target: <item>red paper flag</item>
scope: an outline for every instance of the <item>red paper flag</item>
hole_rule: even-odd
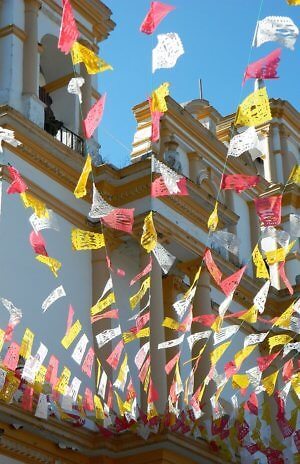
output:
[[[132,229],[134,221],[134,208],[130,209],[123,208],[119,208],[114,210],[106,216],[101,218],[105,225],[114,229],[122,231],[128,233],[132,233]]]
[[[94,411],[94,407],[93,392],[87,387],[86,386],[83,403],[83,407],[88,411]]]
[[[285,262],[283,261],[278,264],[278,266],[279,274],[281,278],[285,284],[288,289],[290,294],[293,295],[294,291],[293,287],[292,287],[290,282],[285,272],[285,267],[284,269]]]
[[[238,194],[245,190],[256,186],[260,179],[259,176],[251,176],[235,174],[233,175],[227,175],[223,174],[222,179],[221,185],[221,189],[228,190],[226,189],[231,189],[235,190]]]
[[[84,132],[87,138],[91,138],[94,132],[100,123],[103,115],[106,99],[106,93],[100,97],[100,98],[92,107],[89,111],[86,117],[83,121],[83,124]]]
[[[13,342],[12,342],[8,349],[3,361],[3,366],[12,371],[16,371],[15,370],[18,364],[19,358],[20,347],[17,343]]]
[[[154,197],[160,197],[164,196],[175,195],[188,196],[188,193],[186,185],[186,179],[187,178],[183,177],[177,182],[177,186],[179,190],[179,192],[171,194],[164,182],[163,176],[160,176],[152,182],[151,189],[151,196]]]
[[[132,379],[131,377],[127,388],[126,401],[130,401],[132,399],[136,398],[137,395],[135,389],[133,385]]]
[[[173,368],[179,360],[181,353],[182,352],[178,352],[165,366],[165,371],[167,375],[169,375]]]
[[[205,251],[203,259],[204,259],[206,266],[208,270],[218,285],[221,285],[222,277],[222,273],[218,267],[215,263],[212,256],[211,251],[211,250],[207,248]]]
[[[53,355],[51,355],[47,369],[46,375],[45,377],[45,381],[49,383],[49,384],[53,386],[57,383],[58,377],[58,372],[59,360]]]
[[[277,195],[275,196],[261,198],[254,199],[256,211],[263,226],[275,226],[281,224],[281,211],[282,195]]]
[[[292,379],[291,378],[293,374],[293,368],[294,370],[293,363],[293,359],[290,359],[284,364],[282,372],[282,376],[285,383]]]
[[[276,357],[278,356],[280,352],[276,352],[276,353],[257,358],[257,363],[259,368],[261,372],[265,371],[271,364]]]
[[[158,401],[159,397],[158,391],[156,389],[151,378],[150,377],[150,381],[148,395],[148,404],[151,403],[155,403],[153,402]]]
[[[252,392],[249,397],[249,399],[246,403],[246,408],[253,414],[257,416],[258,414],[258,400],[257,396],[255,392]]]
[[[122,352],[124,348],[124,341],[122,340],[120,340],[112,352],[106,360],[109,365],[115,370],[117,367],[119,363]]]
[[[89,377],[91,377],[94,359],[95,353],[94,354],[94,349],[91,347],[90,347],[82,365],[82,372],[83,372]]]
[[[46,256],[48,256],[48,254],[46,250],[46,243],[41,233],[39,232],[32,231],[30,234],[29,240],[32,247],[35,253],[38,254]]]
[[[77,28],[72,8],[69,0],[63,0],[63,8],[62,19],[58,44],[58,47],[63,53],[68,54],[72,46],[79,36],[79,32]]]
[[[244,74],[243,85],[247,79],[251,78],[256,79],[273,79],[278,78],[277,74],[277,70],[280,60],[281,50],[282,49],[278,48],[263,58],[255,62],[248,65]]]
[[[21,402],[22,409],[26,410],[31,412],[33,407],[33,393],[34,395],[33,387],[27,385],[24,391]]]
[[[227,278],[222,281],[220,285],[222,290],[225,294],[227,296],[229,296],[236,289],[240,282],[247,266],[243,266],[242,268]]]
[[[169,12],[175,9],[176,7],[169,5],[156,1],[153,2],[151,2],[150,10],[148,12],[145,18],[140,27],[140,32],[147,34],[152,34],[156,28],[159,24]]]
[[[160,120],[164,113],[157,111],[153,111],[155,112],[151,112],[151,141],[154,142],[154,143],[159,141],[160,137]]]
[[[206,315],[197,316],[193,318],[194,323],[195,322],[198,322],[207,327],[211,327],[211,326],[215,321],[217,317],[216,315],[210,314],[204,314]]]
[[[25,192],[28,188],[26,184],[22,178],[18,170],[12,166],[7,166],[12,182],[8,188],[6,193],[11,194],[18,193],[20,194]]]
[[[231,378],[230,377],[238,372],[238,369],[234,361],[233,360],[225,364],[224,369],[225,374],[227,379]]]

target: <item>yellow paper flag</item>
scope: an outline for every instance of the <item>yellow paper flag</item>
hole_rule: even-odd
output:
[[[240,319],[249,323],[255,323],[257,322],[258,310],[254,304],[244,315],[238,317],[238,319]]]
[[[136,333],[130,332],[124,332],[123,335],[123,339],[125,344],[137,339],[148,337],[150,336],[150,327],[148,327],[142,329]]]
[[[94,395],[94,401],[95,411],[95,415],[97,420],[102,420],[105,418],[104,413],[104,411],[101,400],[100,399],[97,395]]]
[[[140,301],[143,298],[147,291],[150,287],[150,284],[151,280],[149,275],[143,282],[138,292],[130,298],[130,303],[131,309],[134,309]]]
[[[269,279],[269,274],[265,263],[260,252],[258,245],[256,245],[253,251],[252,255],[253,263],[255,264],[256,268],[256,277],[258,278],[262,278]]]
[[[85,196],[87,192],[86,190],[86,186],[89,175],[91,173],[92,169],[92,163],[91,156],[88,154],[81,174],[76,187],[74,191],[74,194],[76,198],[81,198]]]
[[[294,183],[298,185],[300,184],[300,165],[295,165],[292,170],[288,180],[290,181],[288,182]]]
[[[78,64],[82,62],[84,63],[89,74],[96,74],[100,72],[103,72],[107,70],[113,70],[112,66],[107,63],[102,59],[97,56],[93,51],[77,42],[75,42],[72,47],[71,52],[72,60],[74,65]]]
[[[278,375],[279,371],[278,370],[276,371],[270,375],[262,379],[261,382],[267,393],[270,397],[273,393],[275,388],[276,382]]]
[[[222,356],[227,349],[231,343],[231,341],[230,341],[222,344],[213,350],[210,354],[211,365],[214,366]]]
[[[6,335],[4,330],[2,329],[0,329],[0,353],[2,350],[5,338],[5,334]]]
[[[144,218],[143,233],[141,239],[141,244],[144,249],[149,253],[156,247],[157,241],[157,235],[154,224],[153,219],[153,215],[152,211]]]
[[[49,216],[49,214],[45,203],[35,197],[31,194],[27,192],[24,192],[20,194],[21,198],[25,207],[28,208],[32,208],[37,216],[40,218]]]
[[[56,278],[57,276],[58,278],[58,272],[61,267],[62,264],[57,259],[47,256],[41,255],[37,255],[36,258],[38,261],[42,263],[47,265],[50,269]]]
[[[217,317],[211,326],[211,328],[214,332],[218,333],[220,332],[223,321],[223,317],[219,316],[217,316]]]
[[[82,326],[79,320],[77,320],[70,328],[67,333],[63,338],[61,341],[62,346],[66,349],[68,349],[75,339],[81,330]]]
[[[99,249],[105,246],[104,235],[100,233],[91,232],[79,229],[73,229],[71,233],[71,237],[73,249],[78,250],[92,250]]]
[[[269,351],[271,352],[274,346],[283,345],[289,343],[292,339],[293,338],[286,334],[282,334],[284,335],[277,335],[270,337],[269,337],[268,341],[269,347]]]
[[[19,355],[23,357],[23,358],[27,360],[29,357],[31,353],[34,337],[34,335],[32,331],[28,328],[25,331],[21,344]]]
[[[208,220],[207,226],[209,230],[214,231],[215,231],[218,225],[219,220],[218,215],[218,202],[216,202],[215,205],[214,209],[210,216]]]
[[[67,391],[68,384],[71,376],[71,371],[66,367],[65,366],[61,375],[56,384],[54,389],[63,395],[66,395]]]
[[[294,311],[294,303],[291,304],[276,321],[273,325],[276,326],[288,329],[290,327],[291,319],[292,315]]]
[[[257,346],[259,344],[253,344],[255,345],[250,345],[245,347],[237,352],[234,357],[234,361],[236,366],[239,368],[240,368],[245,359],[252,353]]]
[[[172,318],[166,317],[163,322],[161,326],[169,328],[173,330],[178,330],[180,326],[180,323]]]
[[[300,372],[298,372],[298,373],[292,376],[291,383],[292,387],[299,398],[300,398]]]
[[[47,369],[46,367],[42,365],[39,370],[35,378],[34,385],[34,391],[39,394],[40,393],[42,393],[46,375],[47,371]]]
[[[164,113],[168,110],[165,98],[169,95],[169,88],[170,84],[167,82],[165,82],[152,92],[151,97],[151,110],[152,112],[156,111]]]
[[[286,257],[295,244],[296,242],[297,241],[292,241],[288,246],[271,251],[265,252],[266,258],[269,265],[271,265],[280,262],[285,261]]]
[[[297,6],[295,5],[300,5],[300,0],[287,0],[288,4],[290,5]]]
[[[91,309],[91,316],[95,316],[97,314],[101,312],[113,303],[115,302],[115,296],[114,292],[111,292],[108,296],[103,299],[98,301]]]
[[[242,388],[243,389],[248,387],[250,382],[247,374],[234,374],[232,378],[232,386],[234,389],[238,389]]]
[[[257,126],[265,123],[271,120],[272,118],[267,92],[265,87],[256,90],[247,97],[245,99],[241,104],[238,109],[236,116],[235,122],[235,126],[239,125],[244,126]]]

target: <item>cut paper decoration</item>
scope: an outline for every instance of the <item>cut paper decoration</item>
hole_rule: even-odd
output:
[[[269,275],[268,270],[261,254],[258,245],[256,245],[253,251],[252,255],[253,263],[255,264],[256,268],[256,277],[258,278],[262,278],[269,279]]]
[[[184,336],[184,334],[179,337],[175,339],[160,343],[158,346],[158,349],[164,349],[174,347],[179,345],[183,342],[185,334]]]
[[[134,221],[134,214],[135,208],[130,209],[126,208],[115,208],[111,213],[104,217],[102,217],[102,223],[111,228],[125,232],[131,235]]]
[[[280,60],[281,53],[281,49],[278,48],[263,58],[255,62],[248,65],[244,74],[243,85],[246,81],[246,80],[251,78],[256,79],[274,79],[278,78],[277,74],[277,70]]]
[[[176,257],[174,256],[164,248],[161,244],[157,243],[153,251],[153,253],[162,270],[164,274],[167,274],[174,263],[176,259]]]
[[[222,342],[226,340],[236,333],[239,330],[240,326],[238,325],[233,325],[225,327],[224,327],[218,332],[214,332],[214,345],[215,345]]]
[[[151,142],[155,143],[159,141],[160,137],[160,122],[161,118],[164,114],[163,112],[157,111],[151,111],[152,104],[152,100],[150,96],[148,100],[149,104],[151,116]]]
[[[90,347],[84,360],[82,366],[82,372],[86,374],[90,379],[91,377],[92,371],[95,354],[94,349],[91,347]]]
[[[31,354],[32,347],[34,339],[34,335],[32,331],[31,330],[27,328],[25,331],[21,344],[20,351],[19,355],[21,356],[26,360],[28,359]]]
[[[174,195],[172,194],[184,195],[188,195],[186,187],[186,178],[174,171],[163,163],[159,161],[153,156],[152,159],[152,167],[151,165],[152,172],[157,172],[155,173],[161,174],[162,178],[158,178],[152,183],[151,190],[151,196],[155,197],[157,196]]]
[[[266,251],[265,253],[266,259],[269,265],[271,265],[285,260],[290,251],[293,247],[297,241],[293,241],[287,246],[283,248],[279,248],[275,250],[271,251]]]
[[[244,347],[251,346],[249,345],[254,345],[260,343],[265,340],[265,339],[268,335],[268,332],[264,332],[266,333],[255,334],[251,334],[245,337],[244,342]]]
[[[234,124],[242,126],[257,126],[265,123],[271,120],[272,118],[267,92],[265,87],[256,90],[247,97],[244,100],[239,106],[237,112]]]
[[[178,34],[171,32],[172,33],[160,34],[157,37],[158,42],[156,46],[152,51],[152,72],[154,73],[157,69],[166,68],[171,68],[175,66],[177,61],[180,56],[184,54],[184,49],[180,38]]]
[[[37,352],[33,357],[32,355],[26,360],[22,374],[22,378],[26,380],[27,382],[32,383],[34,382],[35,378],[39,371],[46,357],[48,352],[48,348],[42,343],[41,342]]]
[[[26,184],[22,178],[18,170],[12,166],[8,165],[7,167],[10,177],[12,181],[7,190],[7,194],[12,194],[16,193],[20,194],[26,191],[28,188]]]
[[[248,266],[243,266],[242,268],[221,282],[220,287],[227,297],[236,290],[236,289],[240,282],[247,267]]]
[[[267,227],[263,227],[262,229],[261,240],[263,240],[267,238],[272,238],[282,246],[282,247],[286,247],[289,243],[290,239],[290,235],[286,232],[283,230],[278,230],[274,227],[273,226],[269,226]],[[269,251],[268,250],[265,246],[264,249],[265,251]]]
[[[124,341],[122,340],[120,340],[112,352],[106,360],[106,361],[112,368],[112,369],[116,370],[120,360],[124,347]]]
[[[212,243],[216,245],[221,246],[230,252],[234,254],[237,254],[240,243],[240,241],[235,234],[229,232],[223,231],[216,231],[212,233],[211,239]]]
[[[154,224],[153,219],[153,213],[152,211],[145,217],[143,227],[143,233],[141,239],[141,243],[142,247],[146,250],[147,253],[150,253],[155,247],[157,243],[157,235]]]
[[[97,189],[94,183],[93,184],[93,201],[90,212],[89,213],[89,217],[93,219],[99,219],[110,214],[111,213],[116,209],[108,203],[106,202]]]
[[[247,151],[255,149],[259,149],[259,140],[256,131],[254,127],[250,127],[242,132],[234,136],[230,141],[228,152],[228,156],[238,157]]]
[[[42,393],[40,393],[37,406],[35,413],[35,417],[47,420],[48,418],[48,402],[47,395]]]
[[[215,366],[224,353],[230,345],[231,343],[231,341],[227,342],[226,342],[214,349],[210,354],[210,356],[211,366]]]
[[[269,16],[259,21],[258,20],[253,40],[253,46],[258,47],[265,43],[270,41],[274,41],[278,42],[282,45],[292,50],[299,34],[299,29],[294,23],[291,18],[287,17],[277,16]]]
[[[219,314],[220,318],[223,318],[229,307],[232,301],[234,293],[232,293],[226,297],[224,301],[220,304],[219,309]],[[214,320],[213,323],[215,322]]]
[[[207,331],[199,332],[189,335],[187,338],[188,343],[191,351],[194,345],[194,344],[200,340],[207,339],[209,338],[212,332],[213,331],[209,330]]]
[[[271,283],[269,279],[262,287],[256,295],[253,300],[253,302],[255,306],[258,310],[261,315],[264,311],[267,298],[269,290]]]
[[[282,334],[284,335],[275,335],[271,337],[269,337],[268,341],[269,347],[270,353],[274,347],[280,345],[284,345],[288,343],[292,340],[292,337],[286,334]]]
[[[152,92],[151,97],[151,112],[153,112],[157,111],[163,113],[164,113],[168,110],[165,98],[169,95],[169,88],[170,84],[167,82],[165,82]]]
[[[160,176],[152,182],[151,187],[151,196],[155,198],[156,197],[170,196],[170,192],[165,182],[163,176]],[[178,194],[176,195],[187,196],[189,195],[186,184],[186,179],[185,177],[181,177],[181,178],[178,182],[176,187],[177,189],[176,193],[173,193],[173,195]]]
[[[254,199],[255,207],[261,223],[265,226],[275,226],[281,224],[281,211],[282,195],[276,195],[272,196]]]
[[[149,35],[152,34],[160,23],[165,17],[168,13],[175,9],[175,6],[165,4],[161,2],[155,1],[151,3],[150,10],[149,10],[140,27],[140,32],[144,33]]]
[[[289,217],[290,223],[290,232],[291,236],[296,237],[300,237],[300,215],[292,213],[291,213]]]
[[[205,251],[203,259],[204,259],[207,268],[211,275],[214,279],[217,284],[220,285],[222,280],[222,273],[216,264],[212,256],[211,250],[207,248]]]
[[[134,362],[138,369],[140,371],[149,351],[150,347],[150,342],[146,342],[139,350],[136,355],[135,358]]]
[[[5,142],[15,147],[16,147],[20,145],[22,143],[15,139],[14,135],[14,131],[7,129],[4,128],[0,126],[0,153],[4,153],[3,152],[2,142]]]
[[[262,379],[261,382],[267,394],[270,396],[273,394],[275,387],[275,386],[279,372],[278,370],[272,374]]]
[[[93,51],[77,42],[75,42],[71,48],[71,52],[72,60],[74,65],[78,64],[82,62],[85,64],[88,74],[96,74],[100,72],[103,72],[107,70],[113,70],[112,66],[107,63],[102,59],[97,56]]]
[[[75,339],[80,332],[82,327],[82,326],[79,320],[77,320],[68,331],[61,341],[62,346],[66,349],[68,349]]]
[[[10,341],[13,331],[14,327],[21,321],[22,317],[22,310],[15,307],[13,303],[5,298],[1,298],[0,300],[1,302],[8,312],[10,316],[7,328],[5,332],[5,341]]]
[[[86,189],[87,182],[90,172],[91,174],[92,168],[92,163],[91,156],[88,154],[86,158],[85,164],[83,168],[83,170],[81,174],[75,189],[74,194],[76,198],[81,198],[85,196],[87,192]]]
[[[294,183],[298,185],[300,185],[300,164],[296,165],[295,165],[292,170],[288,180],[288,183]]]
[[[30,233],[29,240],[31,245],[35,253],[38,254],[46,256],[48,256],[46,249],[46,243],[41,233],[40,232],[36,233],[37,232],[33,231]]]
[[[48,217],[48,211],[46,207],[45,203],[39,200],[28,192],[23,192],[19,195],[22,200],[25,208],[29,208],[29,207],[33,209],[35,213],[39,218]]]
[[[133,278],[130,282],[130,286],[132,286],[133,285],[143,277],[147,275],[147,274],[151,272],[152,268],[152,257],[150,254],[150,258],[149,262],[143,270]]]
[[[38,261],[48,266],[50,270],[51,270],[55,277],[58,277],[58,272],[61,267],[62,264],[57,259],[47,256],[41,255],[37,255],[36,258]]]
[[[99,99],[92,107],[89,111],[86,117],[83,121],[83,126],[85,135],[88,139],[91,138],[95,130],[96,130],[102,119],[106,100],[106,93],[105,92]]]
[[[61,51],[67,55],[70,51],[74,43],[78,38],[79,34],[71,5],[70,0],[63,0],[63,8],[61,25],[59,39],[58,43],[58,47]]]
[[[12,342],[7,351],[2,363],[3,367],[5,367],[10,370],[13,371],[17,368],[19,359],[20,346],[16,342]]]
[[[67,394],[68,384],[70,380],[71,376],[71,371],[66,367],[64,367],[60,377],[59,378],[56,385],[55,385],[54,389],[58,392],[63,395],[65,395]]]
[[[113,329],[108,329],[102,332],[96,336],[96,339],[99,349],[103,347],[106,344],[118,336],[122,333],[120,325]]]
[[[133,310],[145,295],[150,286],[151,281],[150,276],[143,281],[140,288],[138,292],[131,297],[130,298],[130,306]]]
[[[34,231],[37,233],[41,230],[46,229],[52,229],[58,231],[59,231],[59,228],[57,218],[51,209],[47,209],[48,215],[48,217],[44,217],[40,218],[34,213],[30,216],[29,221]]]
[[[300,0],[287,0],[287,3],[290,5],[295,6],[300,5]]]
[[[258,183],[261,177],[257,176],[250,176],[238,174],[231,175],[227,175],[223,174],[221,184],[221,189],[226,190],[230,189],[231,190],[235,190],[238,194],[242,192],[247,189],[249,189],[255,187]]]
[[[85,79],[82,77],[74,77],[69,81],[67,89],[68,93],[77,95],[79,98],[79,102],[82,103],[82,95],[81,88],[84,84],[85,83]]]
[[[91,232],[79,229],[72,229],[71,235],[72,245],[74,250],[94,250],[99,249],[105,246],[104,235],[100,233]]]
[[[48,309],[54,302],[63,297],[66,296],[65,290],[64,289],[62,285],[52,291],[42,304],[42,307],[43,313],[47,311]]]
[[[283,262],[280,262],[278,266],[279,274],[282,280],[286,286],[291,296],[292,294],[293,296],[294,290],[286,274],[284,266],[286,264],[282,261]]]
[[[214,209],[209,218],[207,224],[208,230],[214,232],[217,228],[219,220],[218,215],[218,202],[216,202],[214,208]]]
[[[108,296],[103,299],[97,301],[97,302],[91,309],[91,315],[92,317],[100,313],[106,309],[109,306],[115,302],[115,296],[114,292],[110,292]]]

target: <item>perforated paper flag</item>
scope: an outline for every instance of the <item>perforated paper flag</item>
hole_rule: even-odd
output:
[[[82,62],[84,63],[89,74],[96,74],[100,72],[103,72],[107,70],[113,70],[112,66],[107,63],[102,59],[97,56],[93,51],[79,43],[80,42],[75,42],[71,49],[72,60],[74,65],[78,64]]]
[[[94,183],[93,184],[93,201],[90,212],[89,213],[89,217],[94,219],[98,219],[108,215],[109,214],[116,209],[104,200],[104,199],[98,191]]]
[[[40,254],[36,256],[36,258],[37,260],[42,263],[49,267],[50,271],[51,270],[55,277],[58,277],[58,272],[62,265],[61,262],[54,258]]]
[[[279,16],[269,16],[257,22],[257,24],[253,40],[253,46],[259,47],[261,45],[266,42],[275,41],[288,48],[293,50],[296,41],[299,34],[299,29],[294,23],[291,18],[287,17]]]
[[[234,125],[247,126],[257,126],[265,123],[271,120],[272,118],[267,92],[265,87],[256,90],[247,97],[244,100],[239,106],[237,112],[235,121]]]
[[[179,345],[183,342],[184,338],[184,334],[179,337],[175,339],[160,343],[158,346],[158,349],[162,349],[174,347]]]
[[[158,242],[153,250],[153,253],[161,268],[164,274],[167,274],[172,266],[176,259],[176,257],[174,256],[159,243]]]
[[[157,111],[163,113],[167,111],[166,97],[169,95],[169,88],[170,84],[167,82],[165,82],[152,92],[151,97],[151,110],[152,112]]]
[[[46,256],[48,256],[46,249],[46,244],[45,240],[40,232],[31,231],[29,238],[29,241],[33,249],[36,254],[40,254]]]
[[[58,43],[58,47],[63,53],[68,54],[70,51],[74,43],[79,37],[79,33],[74,16],[70,0],[63,0],[63,9],[61,25],[59,39]]]
[[[248,79],[252,78],[255,79],[271,79],[278,78],[277,74],[277,70],[280,60],[281,53],[281,49],[278,48],[263,58],[255,62],[248,65],[245,72],[244,77],[243,83]]]
[[[72,229],[71,236],[72,243],[73,249],[78,250],[94,250],[99,249],[105,246],[105,243],[103,234],[79,229]]]
[[[291,213],[290,216],[290,234],[295,237],[300,237],[300,215],[293,213]]]
[[[215,332],[214,335],[214,345],[215,345],[222,342],[226,340],[236,333],[239,330],[240,326],[238,325],[230,325],[232,326],[223,327],[219,332]]]
[[[86,190],[86,186],[89,175],[91,173],[92,169],[92,162],[91,157],[88,153],[85,163],[84,167],[74,191],[74,194],[76,198],[81,198],[85,196],[87,192]]]
[[[25,208],[31,208],[33,209],[35,213],[39,218],[48,217],[48,211],[45,203],[38,199],[30,193],[28,191],[24,192],[23,192],[19,195],[22,200]]]
[[[230,141],[228,152],[228,156],[239,157],[243,153],[250,150],[259,148],[259,140],[256,131],[254,127],[250,127],[242,132],[234,136]]]
[[[29,221],[34,231],[37,233],[41,230],[46,229],[52,229],[58,231],[59,231],[59,227],[57,219],[52,210],[48,209],[47,208],[48,216],[49,217],[44,217],[40,218],[34,213],[30,216]]]
[[[125,232],[131,235],[134,221],[134,214],[135,208],[116,208],[106,216],[102,217],[102,223],[107,226],[111,228]]]
[[[54,302],[63,297],[66,296],[65,290],[64,289],[62,285],[52,291],[42,304],[42,306],[43,312],[47,311],[47,310]]]
[[[20,193],[18,194],[25,192],[28,188],[26,184],[22,178],[18,170],[12,166],[8,165],[7,168],[12,181],[7,190],[7,193],[9,194]]]
[[[218,202],[216,202],[214,208],[214,209],[209,218],[207,224],[208,229],[213,232],[214,231],[217,229],[218,224],[219,220],[218,213]]]
[[[68,331],[61,341],[62,346],[66,349],[68,349],[75,339],[80,332],[82,327],[82,326],[79,320],[77,320]]]
[[[238,194],[240,193],[247,189],[249,189],[255,187],[258,183],[260,179],[259,176],[249,176],[240,174],[228,175],[223,174],[221,184],[221,189],[228,190],[226,189],[235,190]]]
[[[254,305],[255,305],[261,315],[264,311],[266,302],[271,282],[268,280],[259,291],[256,295],[253,300]]]
[[[275,226],[281,224],[281,211],[282,195],[275,195],[273,196],[256,198],[254,200],[256,211],[262,224],[265,226]]]
[[[143,233],[141,239],[141,244],[144,249],[149,253],[154,249],[157,243],[157,236],[153,220],[153,215],[152,211],[144,218]]]
[[[14,132],[13,130],[5,129],[7,128],[0,127],[0,153],[3,153],[3,149],[2,144],[3,141],[15,147],[16,147],[20,145],[22,143],[15,139]]]
[[[239,238],[234,234],[226,231],[216,231],[211,234],[212,243],[214,243],[220,246],[221,246],[230,252],[237,255],[240,242]]]
[[[85,83],[85,79],[82,77],[74,77],[69,81],[67,89],[68,93],[77,95],[79,98],[79,102],[82,103],[82,95],[81,88],[84,84]]]
[[[149,10],[140,27],[140,32],[147,34],[152,34],[155,30],[159,24],[165,17],[168,13],[175,9],[175,6],[165,4],[161,2],[155,1],[151,3],[150,10]]]
[[[96,340],[99,348],[101,348],[110,341],[117,337],[118,336],[122,333],[120,325],[113,329],[108,329],[102,332],[96,336]]]
[[[262,278],[269,279],[269,274],[267,268],[260,251],[258,245],[256,245],[253,251],[252,255],[253,263],[255,264],[256,268],[256,277],[258,278]]]
[[[172,33],[160,34],[157,36],[158,42],[156,46],[152,51],[152,72],[154,73],[157,69],[166,68],[171,68],[175,66],[177,61],[180,56],[184,54],[184,49],[182,43],[178,34],[171,32]]]
[[[94,360],[95,354],[94,349],[91,347],[90,347],[84,360],[82,366],[82,372],[83,372],[89,377],[91,377]]]
[[[134,309],[141,300],[145,295],[147,291],[150,287],[151,280],[150,277],[147,277],[142,283],[140,288],[138,292],[131,297],[130,298],[130,303],[131,309]]]
[[[91,138],[94,132],[100,123],[102,119],[106,100],[106,93],[100,97],[100,98],[92,107],[89,111],[86,117],[83,121],[83,126],[85,134],[87,138]]]

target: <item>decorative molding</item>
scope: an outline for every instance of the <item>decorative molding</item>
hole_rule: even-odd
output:
[[[2,38],[12,34],[19,38],[20,40],[24,42],[25,41],[27,36],[25,32],[17,26],[14,24],[10,24],[0,29],[0,38]]]

